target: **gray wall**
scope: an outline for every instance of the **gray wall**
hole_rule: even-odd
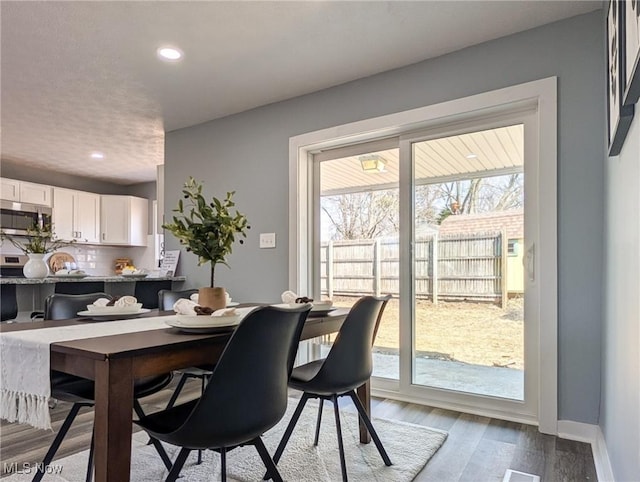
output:
[[[608,159],[605,166],[606,186],[605,315],[603,333],[601,425],[616,481],[640,481],[640,351],[638,347],[640,340],[640,220],[637,209],[640,205],[640,113],[637,112],[619,157]]]
[[[165,160],[165,214],[177,203],[180,187],[189,174],[206,181],[206,194],[220,196],[227,190],[236,190],[237,207],[247,215],[252,227],[250,239],[244,246],[237,245],[229,260],[231,268],[219,267],[218,284],[226,286],[236,300],[276,301],[288,284],[288,140],[292,136],[328,127],[437,103],[551,76],[559,76],[558,215],[559,247],[559,418],[588,423],[597,423],[600,397],[600,364],[602,309],[603,199],[604,105],[603,95],[605,77],[602,12],[598,11],[469,48],[444,56],[290,100],[167,134]],[[207,269],[195,269],[195,258],[183,252],[179,270],[189,276],[189,284],[196,287],[207,284]],[[277,249],[258,250],[259,232],[277,232]],[[168,249],[177,248],[177,240],[167,236]]]

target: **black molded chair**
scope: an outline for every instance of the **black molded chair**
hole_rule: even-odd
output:
[[[177,300],[182,299],[189,299],[191,295],[198,293],[199,289],[191,289],[179,291],[175,290],[163,289],[157,292],[158,304],[158,309],[164,311],[169,311],[173,310],[173,306]]]
[[[226,452],[243,445],[254,445],[271,476],[278,481],[282,480],[260,436],[279,422],[285,413],[287,405],[287,384],[293,365],[301,333],[311,306],[307,304],[293,309],[282,309],[269,306],[258,308],[247,315],[232,335],[213,372],[209,382],[201,398],[143,417],[138,423],[153,438],[182,447],[165,481],[176,481],[190,451],[201,449],[211,449],[220,453],[221,459],[222,480],[226,481]]]
[[[94,406],[94,381],[57,371],[51,371],[51,395],[53,399],[74,403],[50,447],[39,469],[34,477],[33,482],[40,481],[44,475],[44,468],[49,466],[78,413],[81,408]],[[46,320],[60,320],[73,318],[77,317],[77,312],[85,310],[87,305],[100,298],[113,298],[104,292],[89,294],[76,295],[68,294],[53,294],[46,298],[44,315]],[[171,374],[147,377],[134,381],[134,410],[140,418],[145,415],[137,399],[153,394],[161,390],[169,384],[172,378]],[[92,435],[86,479],[87,482],[92,481],[93,471],[93,462],[94,440]],[[156,439],[152,441],[168,469],[171,465],[171,461],[161,445]]]
[[[357,301],[348,314],[330,351],[326,358],[308,363],[294,369],[288,386],[304,392],[274,454],[274,462],[277,464],[307,401],[312,398],[320,399],[314,443],[318,444],[323,405],[324,399],[333,401],[343,481],[347,479],[347,475],[341,430],[338,403],[338,397],[350,396],[362,420],[366,426],[384,462],[388,467],[392,464],[355,390],[370,378],[373,366],[372,359],[372,347],[384,309],[391,296],[383,297],[366,296]]]
[[[56,293],[45,298],[44,315],[44,320],[60,320],[78,318],[78,312],[87,310],[87,305],[94,303],[97,299],[104,298],[112,300],[112,296],[103,292],[94,292],[86,294],[70,294]]]

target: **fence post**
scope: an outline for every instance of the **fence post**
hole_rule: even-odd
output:
[[[502,249],[501,258],[501,303],[502,309],[506,309],[508,298],[507,274],[508,252],[508,240],[506,234],[506,230],[503,229],[501,232],[501,251]]]
[[[377,237],[374,242],[374,262],[373,266],[374,276],[374,285],[373,287],[374,295],[378,297],[380,296],[381,288],[381,262],[380,258],[381,256],[381,252],[380,243]]]
[[[328,241],[327,250],[327,291],[329,299],[333,299],[334,286],[334,282],[333,275],[334,277],[333,256],[333,240]]]
[[[434,234],[432,238],[432,251],[431,255],[432,267],[432,303],[437,306],[438,302],[438,235]]]

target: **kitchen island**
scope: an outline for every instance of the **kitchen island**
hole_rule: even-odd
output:
[[[50,276],[43,279],[33,279],[21,277],[0,277],[0,284],[31,285],[37,285],[61,283],[95,282],[116,283],[151,282],[152,281],[169,281],[182,282],[186,280],[186,276],[156,276],[152,277],[148,276],[144,278],[134,277],[126,277],[119,275],[110,275],[108,276],[87,276],[82,278],[78,277],[64,276]]]
[[[157,306],[157,292],[161,289],[171,289],[178,290],[183,289],[183,284],[186,280],[186,276],[167,276],[127,277],[115,274],[106,276],[88,276],[84,277],[52,276],[42,279],[30,279],[22,277],[0,277],[0,286],[1,302],[10,304],[6,297],[16,298],[18,312],[15,321],[29,321],[33,312],[44,310],[44,300],[53,293],[68,293],[73,294],[93,292],[105,292],[113,296],[133,295],[137,297],[144,305],[152,307]],[[2,289],[3,285],[7,289]]]

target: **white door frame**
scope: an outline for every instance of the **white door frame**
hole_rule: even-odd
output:
[[[540,295],[537,306],[533,307],[539,314],[539,378],[538,422],[540,432],[557,435],[557,191],[557,77],[543,79],[450,101],[304,134],[290,138],[289,145],[290,188],[289,211],[289,288],[299,293],[312,293],[317,249],[313,235],[320,218],[314,215],[313,184],[314,177],[312,155],[323,149],[422,130],[436,125],[441,126],[457,123],[472,116],[485,116],[534,107],[537,113],[538,137],[537,141],[538,169],[537,176],[539,180],[537,196],[538,232],[529,239],[538,239],[537,244],[525,247],[531,253],[529,274],[538,286]],[[490,409],[480,411],[485,415],[502,417],[501,409],[494,411]],[[465,409],[448,404],[449,408]],[[409,400],[423,403],[425,400]]]

